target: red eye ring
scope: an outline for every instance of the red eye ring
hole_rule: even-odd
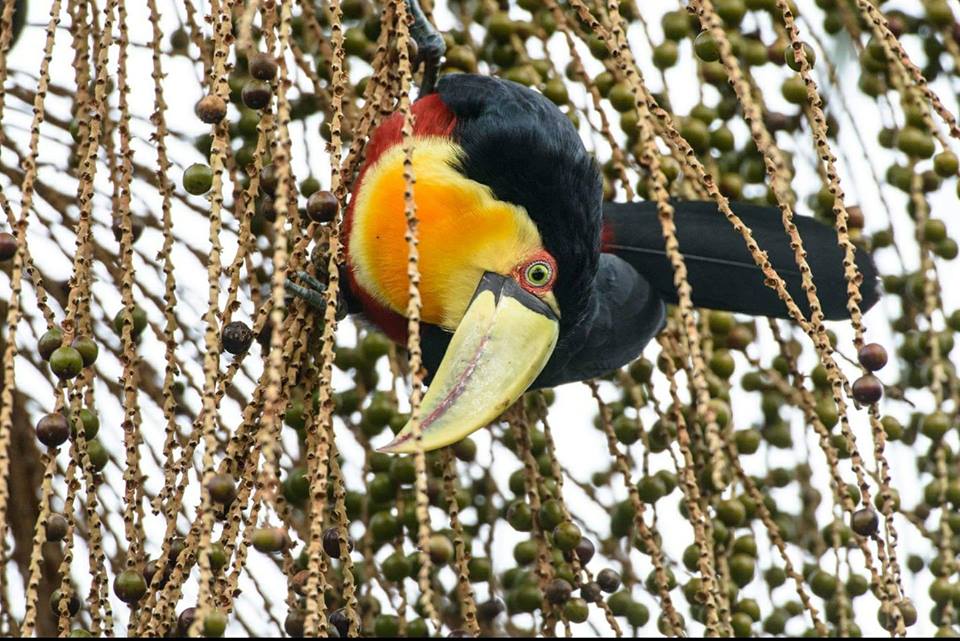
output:
[[[514,276],[523,288],[535,294],[542,294],[550,291],[557,277],[557,269],[556,262],[552,256],[545,251],[539,251],[518,266],[514,271]]]

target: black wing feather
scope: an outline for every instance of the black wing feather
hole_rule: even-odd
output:
[[[786,306],[766,283],[762,271],[755,263],[740,234],[732,227],[713,202],[674,201],[678,241],[687,269],[695,306],[765,316],[788,318]],[[610,203],[604,205],[605,249],[623,258],[648,280],[666,302],[677,303],[677,296],[673,281],[673,269],[667,257],[655,202],[646,201],[622,204]],[[802,240],[825,317],[830,320],[847,319],[847,288],[843,267],[844,252],[838,245],[834,229],[809,217],[795,216],[794,221]],[[779,209],[731,202],[731,208],[751,230],[761,250],[765,251],[772,265],[784,280],[788,291],[805,315],[809,317],[809,307],[789,239],[783,228]],[[870,253],[858,249],[855,262],[863,276],[861,309],[865,311],[878,301],[877,272]]]

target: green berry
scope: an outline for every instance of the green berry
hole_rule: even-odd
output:
[[[579,543],[582,537],[581,531],[575,524],[568,522],[564,522],[557,526],[553,532],[554,542],[558,548],[564,551],[569,551],[574,549]]]
[[[217,638],[222,637],[226,630],[227,620],[226,616],[218,610],[214,610],[206,615],[203,622],[202,628],[203,636],[211,638]]]
[[[944,151],[934,156],[934,170],[941,178],[949,178],[956,175],[960,169],[960,162],[955,154],[950,151]]]
[[[183,187],[189,194],[198,196],[206,194],[212,188],[213,174],[211,169],[208,165],[201,163],[194,163],[187,168],[183,174]]]
[[[563,509],[560,503],[555,499],[549,499],[542,504],[539,512],[540,526],[546,530],[551,530],[557,527],[564,519]]]
[[[114,592],[118,598],[124,602],[131,605],[137,603],[144,595],[147,589],[147,585],[142,573],[134,570],[125,570],[116,577],[114,584]]]
[[[587,602],[581,598],[574,598],[566,601],[563,607],[564,616],[573,623],[582,623],[586,621],[589,615],[589,607]]]
[[[784,57],[786,63],[793,71],[800,72],[801,68],[799,58],[796,54],[796,52],[792,46],[787,46]],[[814,67],[816,60],[816,54],[812,47],[806,43],[802,43],[804,55],[808,64],[811,69]]]
[[[148,319],[145,310],[139,307],[134,307],[131,316],[131,334],[133,338],[140,336],[146,328]],[[126,308],[121,308],[114,317],[113,322],[113,326],[115,331],[118,335],[122,335],[123,325],[124,321],[127,317]]]
[[[63,339],[63,333],[60,328],[54,327],[49,330],[42,335],[38,342],[38,350],[41,357],[45,360],[49,360],[54,351],[62,345]]]
[[[83,337],[78,337],[73,340],[72,347],[80,353],[82,358],[84,367],[89,367],[95,363],[98,355],[98,346],[96,342],[89,338]]]
[[[95,471],[102,471],[106,466],[109,461],[109,455],[106,449],[99,440],[95,439],[87,442],[87,452],[91,465]]]
[[[51,369],[56,376],[62,380],[66,380],[74,378],[79,375],[83,368],[83,359],[79,351],[72,347],[58,347],[51,355],[49,361]]]
[[[398,582],[411,575],[412,566],[407,557],[402,552],[397,551],[385,559],[381,565],[381,570],[383,574],[389,581]]]
[[[709,31],[703,31],[697,37],[694,42],[694,52],[703,62],[717,62],[720,58],[720,50],[718,44]]]

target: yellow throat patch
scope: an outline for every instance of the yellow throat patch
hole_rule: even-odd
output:
[[[488,187],[465,177],[454,168],[462,152],[459,146],[442,137],[415,137],[413,153],[414,196],[419,224],[419,266],[421,277],[422,321],[453,330],[459,323],[485,270],[506,275],[527,256],[543,247],[538,230],[523,208],[496,199]],[[403,148],[398,144],[385,152],[366,172],[355,202],[349,242],[351,265],[359,285],[383,305],[404,315],[408,300],[406,224],[404,207]]]

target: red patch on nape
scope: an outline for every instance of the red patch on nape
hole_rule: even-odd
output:
[[[414,134],[421,136],[433,136],[450,137],[456,123],[456,118],[443,102],[439,94],[435,93],[416,101],[413,105],[412,110],[414,117]],[[382,154],[402,140],[403,115],[398,112],[386,118],[377,128],[371,136],[365,148],[364,162],[354,189],[361,183],[365,170],[379,159]]]
[[[602,227],[601,234],[601,252],[608,253],[610,250],[610,245],[614,243],[614,232],[609,223],[605,222]]]
[[[365,158],[353,187],[351,198],[344,218],[343,233],[346,264],[351,265],[349,243],[354,204],[366,172],[386,151],[402,141],[403,114],[397,112],[386,118],[371,135],[365,147]],[[439,94],[435,93],[417,100],[412,107],[414,118],[414,135],[450,137],[456,124],[456,117],[443,102]],[[407,338],[407,318],[384,306],[361,288],[356,280],[352,269],[347,269],[349,284],[361,302],[365,315],[396,343],[405,343]]]

